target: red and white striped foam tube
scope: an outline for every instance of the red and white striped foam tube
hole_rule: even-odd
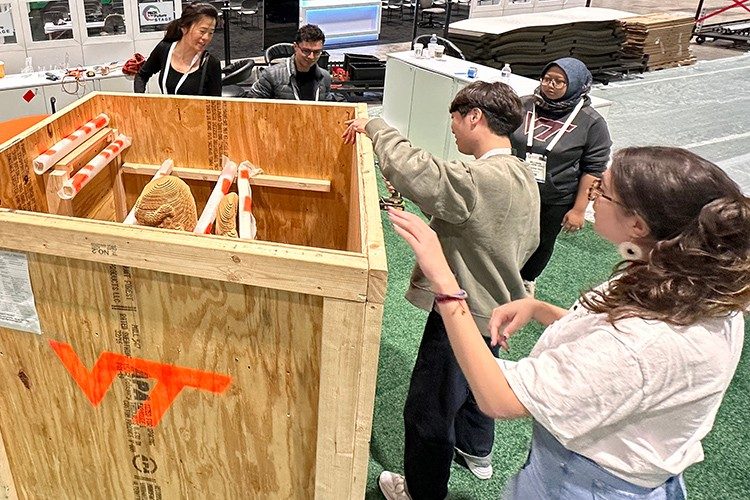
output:
[[[228,193],[234,180],[237,170],[237,165],[226,156],[222,156],[223,169],[200,217],[194,230],[195,234],[210,234],[215,220],[219,204],[224,195]]]
[[[252,192],[249,180],[253,175],[257,175],[261,170],[253,166],[247,161],[243,161],[239,166],[237,185],[238,185],[239,203],[239,237],[247,239],[255,239],[257,232],[257,225],[256,220],[252,212]]]
[[[48,170],[64,156],[81,144],[95,133],[109,124],[109,118],[106,114],[102,113],[58,142],[42,154],[33,160],[33,166],[35,173],[40,175]]]
[[[155,180],[170,174],[172,171],[174,166],[174,162],[171,158],[164,161],[152,178],[151,181]],[[135,212],[135,204],[126,217],[123,222],[125,224],[131,224],[131,225],[136,223]]]
[[[92,159],[71,178],[64,183],[58,194],[61,198],[66,200],[73,199],[92,178],[102,171],[105,166],[115,158],[120,155],[122,151],[131,145],[131,139],[123,134],[119,134],[112,143],[111,143]]]

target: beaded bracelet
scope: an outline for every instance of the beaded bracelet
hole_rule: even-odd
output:
[[[439,304],[441,303],[453,301],[459,301],[467,299],[468,295],[466,291],[461,288],[457,293],[453,294],[435,294],[434,302]]]

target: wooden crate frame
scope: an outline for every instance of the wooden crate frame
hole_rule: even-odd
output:
[[[42,335],[0,327],[0,381],[6,389],[0,411],[0,492],[11,498],[58,496],[137,498],[212,497],[221,498],[362,498],[365,488],[387,270],[370,141],[359,139],[353,148],[340,140],[345,120],[366,114],[366,106],[93,93],[0,146],[0,249],[26,254]],[[193,190],[200,212],[218,172],[221,153],[239,161],[247,159],[265,169],[267,176],[253,181],[254,211],[259,221],[259,242],[200,235],[120,224],[155,166],[170,156]],[[187,387],[175,396],[157,426],[150,420],[158,411],[154,389],[167,378],[153,378],[151,364],[231,377],[230,387],[219,394]],[[72,201],[63,201],[55,194],[60,185],[110,140],[116,129],[134,138],[131,146]],[[111,117],[110,129],[100,132],[42,176],[33,174],[31,159],[102,111]],[[107,351],[119,374],[111,384],[91,379]],[[74,352],[84,369],[75,382],[65,350]],[[100,404],[93,404],[82,389],[89,381],[88,391],[104,393]],[[153,414],[137,424],[133,413],[145,407]]]

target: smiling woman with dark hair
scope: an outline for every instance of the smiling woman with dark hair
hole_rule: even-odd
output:
[[[562,500],[586,498],[683,500],[686,496],[682,472],[704,458],[701,442],[712,428],[718,410],[738,364],[744,340],[744,311],[750,302],[750,200],[718,166],[684,149],[667,147],[626,148],[615,154],[610,169],[590,187],[588,196],[594,203],[596,233],[617,246],[624,259],[615,269],[608,283],[586,293],[568,310],[527,297],[495,308],[490,323],[493,344],[507,347],[508,338],[533,319],[548,326],[529,355],[516,362],[495,359],[488,353],[466,302],[467,293],[461,290],[446,260],[436,233],[414,214],[389,211],[396,230],[414,250],[418,265],[428,279],[452,349],[482,412],[497,419],[534,418],[532,447],[526,465],[507,485],[505,498]],[[406,489],[399,498],[411,498]]]
[[[219,61],[205,50],[212,39],[218,19],[218,12],[212,5],[204,3],[193,3],[184,7],[181,17],[169,23],[164,38],[152,52],[135,77],[134,88],[135,93],[145,93],[147,81],[155,74],[159,72],[159,86],[163,94],[196,95],[221,96],[221,67]]]

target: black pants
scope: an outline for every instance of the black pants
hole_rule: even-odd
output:
[[[405,476],[409,491],[413,499],[442,499],[446,497],[448,481],[455,447],[470,455],[482,457],[491,454],[494,438],[494,421],[480,411],[450,346],[443,321],[439,314],[432,310],[428,317],[411,380],[404,411],[405,433]],[[497,357],[498,347],[490,348],[489,339],[485,338],[491,352]]]
[[[521,275],[524,280],[529,281],[534,281],[542,273],[549,261],[553,252],[556,239],[562,228],[561,225],[565,214],[572,208],[573,204],[565,205],[550,205],[542,202],[540,216],[540,242],[538,247],[526,263],[521,270]]]

